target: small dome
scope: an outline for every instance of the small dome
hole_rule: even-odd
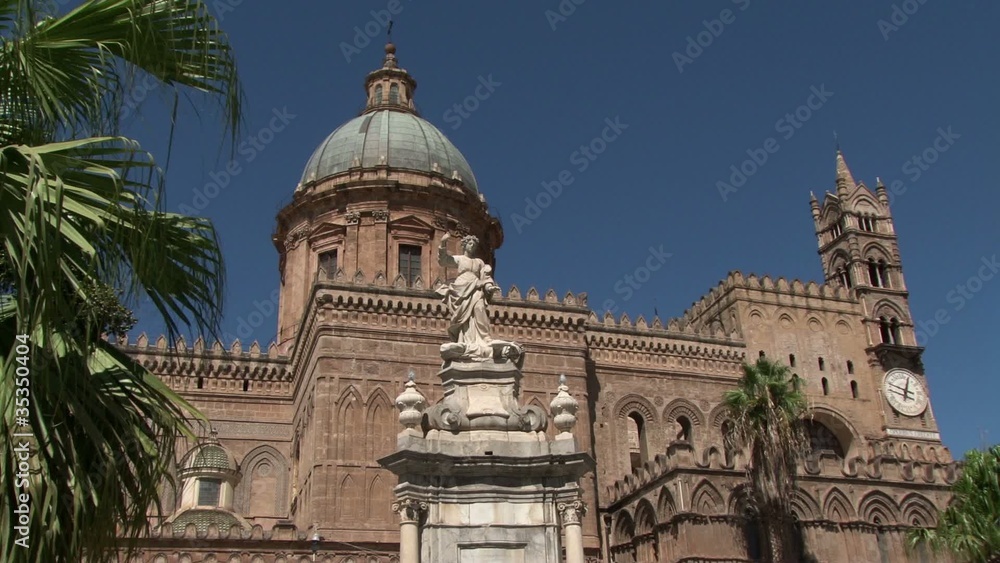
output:
[[[210,468],[232,470],[236,470],[237,466],[234,458],[220,446],[216,445],[206,445],[199,450],[195,455],[189,467],[192,468]]]
[[[361,115],[347,122],[338,128],[318,147],[309,160],[302,178],[302,184],[322,179],[355,167],[371,168],[381,166],[425,172],[437,172],[448,178],[458,177],[470,191],[478,194],[478,186],[469,164],[461,153],[442,132],[429,122],[412,113],[387,109],[381,109]]]
[[[193,470],[216,470],[234,473],[238,471],[238,465],[235,457],[226,450],[219,442],[216,434],[213,430],[210,436],[194,448],[188,455],[183,468],[185,472]]]
[[[199,533],[203,533],[207,532],[208,527],[213,524],[217,525],[220,532],[225,533],[229,531],[233,525],[243,528],[248,528],[246,522],[242,521],[234,514],[223,510],[201,509],[189,509],[179,514],[172,520],[173,531],[183,531],[186,526],[193,523]]]

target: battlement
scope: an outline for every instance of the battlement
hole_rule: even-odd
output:
[[[754,274],[743,275],[740,271],[733,271],[715,287],[683,313],[681,320],[691,323],[695,323],[701,320],[702,315],[707,311],[724,296],[734,290],[743,289],[810,298],[853,302],[854,298],[847,288],[826,284],[819,284],[813,281],[805,282],[795,278],[790,282],[783,277],[773,278],[767,275],[760,277]]]
[[[290,391],[291,374],[287,358],[280,356],[276,344],[272,342],[264,353],[259,343],[254,340],[245,351],[242,342],[237,338],[226,350],[218,340],[211,347],[207,347],[204,339],[199,336],[190,347],[183,337],[178,337],[171,347],[165,335],[159,335],[152,345],[146,333],[141,333],[133,344],[127,335],[116,340],[117,345],[145,368],[156,375],[175,391],[202,390],[216,392],[262,393],[272,395],[288,395]]]

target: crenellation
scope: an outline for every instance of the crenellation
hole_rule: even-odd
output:
[[[539,301],[539,293],[535,287],[530,287],[525,297],[525,300],[531,302],[535,301]]]
[[[507,299],[512,300],[521,300],[521,294],[519,289],[516,285],[512,285],[507,295]]]

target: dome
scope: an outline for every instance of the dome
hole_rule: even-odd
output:
[[[231,470],[236,470],[237,466],[234,458],[219,445],[205,445],[195,455],[189,467],[192,468],[205,468]]]
[[[197,446],[189,453],[184,467],[184,471],[214,470],[226,472],[238,472],[238,465],[235,457],[219,444],[214,432],[211,436]]]
[[[433,173],[439,173],[445,177],[461,180],[468,189],[478,194],[478,186],[470,166],[463,155],[435,126],[413,113],[391,109],[377,109],[350,120],[335,130],[314,152],[305,169],[302,179],[302,184],[322,179],[355,167],[371,168],[379,166]]]
[[[171,523],[174,531],[183,530],[189,524],[194,524],[198,533],[205,533],[210,525],[215,524],[221,533],[228,533],[233,525],[242,528],[249,527],[236,516],[228,511],[207,509],[189,509],[177,515]]]

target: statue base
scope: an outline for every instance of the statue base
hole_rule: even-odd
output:
[[[444,563],[494,562],[562,563],[563,549],[583,557],[579,520],[583,512],[582,493],[577,481],[594,468],[594,461],[588,453],[578,451],[574,435],[565,431],[550,441],[544,432],[547,415],[536,407],[522,408],[517,403],[521,374],[515,363],[508,360],[476,363],[451,363],[439,372],[446,392],[441,402],[425,410],[422,425],[399,433],[396,452],[379,460],[380,465],[398,476],[399,483],[395,490],[396,506],[401,516],[401,555],[407,553],[410,561]]]

